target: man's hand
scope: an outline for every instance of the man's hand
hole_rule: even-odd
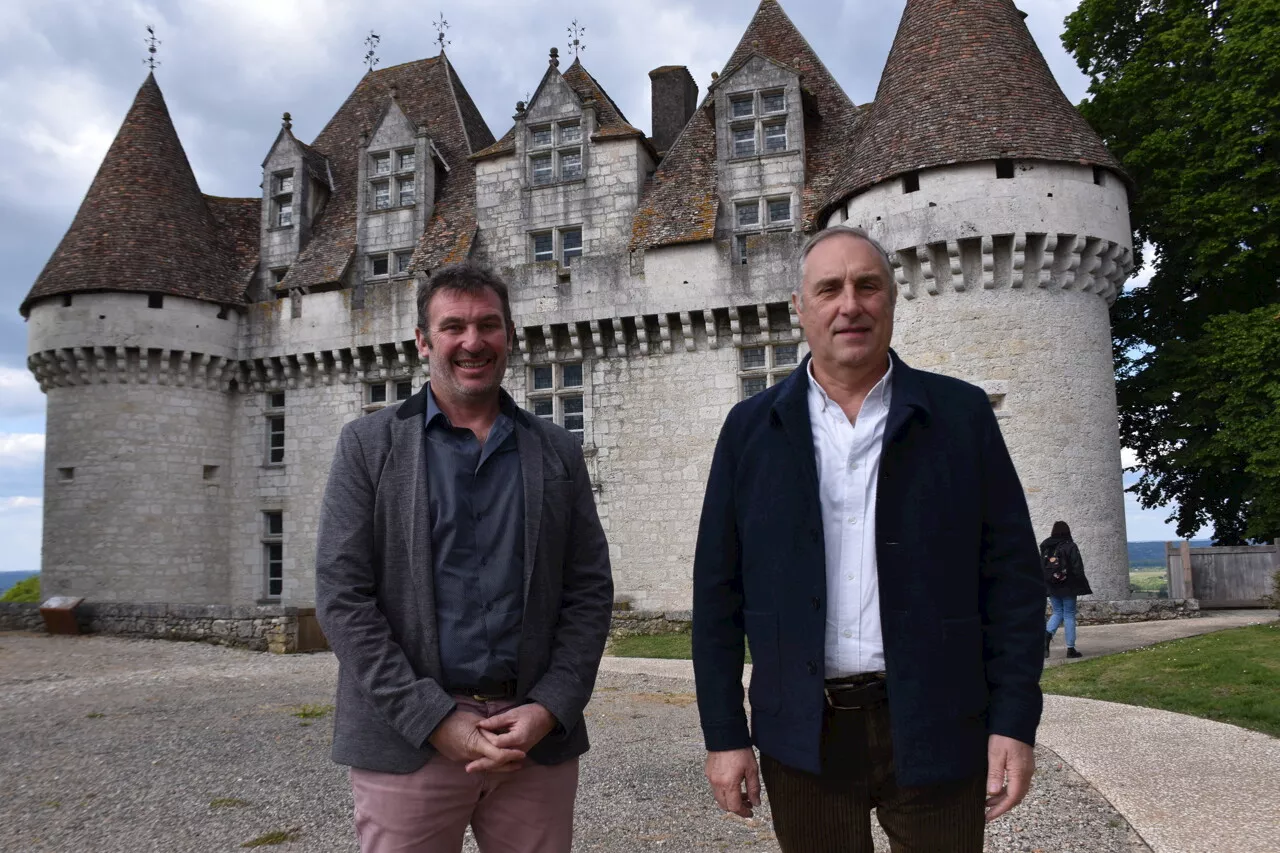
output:
[[[986,821],[990,822],[1012,809],[1021,802],[1029,790],[1034,770],[1034,752],[1031,746],[1018,740],[1000,735],[990,735],[988,741],[988,768],[986,788]]]
[[[705,773],[717,802],[722,809],[745,818],[753,817],[752,806],[759,806],[761,789],[757,764],[753,749],[749,748],[724,751],[708,751],[705,767]],[[743,788],[745,782],[745,794]]]
[[[508,750],[516,750],[526,754],[555,728],[556,719],[545,707],[537,703],[528,703],[513,707],[503,712],[482,720],[477,724],[486,740],[496,748]]]
[[[445,758],[454,761],[467,763],[466,772],[478,772],[488,770],[500,772],[519,770],[526,755],[522,750],[503,747],[494,744],[480,727],[487,720],[474,712],[458,709],[445,717],[428,739],[429,743]]]

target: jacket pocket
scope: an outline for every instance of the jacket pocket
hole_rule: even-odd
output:
[[[748,694],[752,708],[766,714],[775,714],[781,709],[782,699],[781,669],[777,613],[743,610],[743,619],[753,666]]]
[[[943,620],[944,646],[947,651],[953,705],[956,717],[970,717],[982,713],[986,708],[988,700],[982,627],[980,616]]]

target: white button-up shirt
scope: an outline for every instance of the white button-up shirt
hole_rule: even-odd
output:
[[[855,422],[851,423],[839,405],[830,399],[815,379],[810,362],[808,403],[818,475],[820,503],[825,547],[827,599],[825,643],[825,677],[830,678],[885,669],[880,615],[875,534],[877,485],[883,440],[890,406],[892,382],[892,360],[887,371],[865,398]]]

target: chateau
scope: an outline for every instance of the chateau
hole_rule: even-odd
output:
[[[839,222],[864,227],[897,255],[896,349],[910,365],[957,376],[985,388],[1018,468],[1040,537],[1061,517],[1073,526],[1099,599],[1129,597],[1109,307],[1132,268],[1127,176],[1058,87],[1012,0],[909,0],[872,104],[854,105],[775,0],[762,0],[731,56],[704,92],[680,65],[652,70],[652,131],[634,127],[580,60],[563,69],[554,49],[528,102],[516,104],[511,127],[496,140],[446,54],[365,74],[314,141],[296,139],[287,113],[273,142],[264,128],[261,197],[223,199],[201,193],[154,77],[145,79],[70,228],[20,307],[29,324],[29,363],[48,403],[42,589],[101,601],[209,604],[312,603],[316,520],[334,445],[342,424],[408,396],[428,377],[413,344],[416,284],[441,265],[469,258],[494,267],[510,282],[518,338],[505,385],[520,404],[580,435],[611,547],[618,594],[638,609],[686,610],[703,488],[719,426],[733,404],[787,375],[808,351],[789,301],[805,236]]]

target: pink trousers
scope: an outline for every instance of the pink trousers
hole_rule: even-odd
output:
[[[464,764],[436,756],[412,774],[394,774],[351,768],[350,777],[354,797],[356,829],[362,853],[460,853],[466,827],[470,824],[481,853],[569,853],[572,841],[573,809],[577,786],[579,761],[575,759],[553,766],[542,766],[528,760],[520,770],[506,773],[465,773]],[[512,706],[514,702],[478,702],[468,697],[455,697],[459,706],[490,717]]]

